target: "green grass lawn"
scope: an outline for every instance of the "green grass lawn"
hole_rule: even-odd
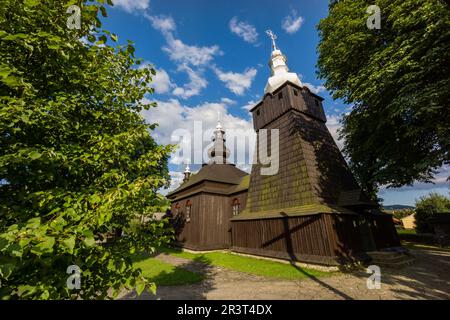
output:
[[[415,230],[413,229],[406,229],[398,228],[396,229],[398,234],[401,235],[408,235],[415,234],[413,235],[417,234]]]
[[[140,268],[142,271],[144,276],[157,285],[166,286],[172,286],[188,284],[195,283],[199,282],[203,280],[203,276],[199,274],[192,272],[186,270],[158,260],[154,258],[146,256],[139,256],[134,259],[135,260],[133,264],[135,268]]]
[[[419,250],[432,250],[449,252],[450,251],[450,247],[448,246],[441,247],[434,245],[420,243],[407,241],[406,240],[402,240],[401,242],[402,246],[408,249]]]
[[[418,250],[429,250],[446,251],[450,251],[450,247],[441,247],[436,244],[433,238],[433,234],[422,234],[418,233],[413,229],[408,230],[400,228],[396,230],[401,241],[402,246],[409,249]]]
[[[246,273],[273,278],[292,280],[296,280],[311,277],[321,277],[336,274],[336,272],[326,272],[307,268],[303,268],[289,264],[237,255],[236,254],[221,252],[215,252],[196,254],[183,251],[179,249],[169,248],[162,248],[161,251],[178,257],[194,260],[201,261],[208,264],[233,270]]]

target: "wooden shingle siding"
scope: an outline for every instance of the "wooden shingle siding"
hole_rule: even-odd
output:
[[[248,196],[247,210],[253,212],[294,207],[321,203],[330,204],[338,204],[341,193],[360,189],[349,169],[335,142],[324,123],[325,119],[319,99],[312,95],[308,89],[302,89],[290,84],[286,84],[280,90],[283,94],[282,98],[278,99],[278,93],[265,96],[263,102],[253,110],[255,129],[268,129],[269,131],[266,138],[258,131],[256,148],[259,153],[259,141],[265,140],[268,150],[271,150],[270,129],[279,129],[279,149],[274,148],[274,155],[278,151],[279,161],[279,172],[274,175],[261,175],[261,164],[256,164],[252,166]],[[293,90],[297,90],[298,96],[294,95]],[[319,105],[317,107],[314,101],[318,101]],[[261,115],[256,115],[259,109]]]

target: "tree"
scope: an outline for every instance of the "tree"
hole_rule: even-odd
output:
[[[3,0],[0,11],[0,297],[38,299],[82,298],[87,299],[115,296],[123,287],[136,288],[139,293],[146,287],[155,288],[132,267],[131,256],[134,252],[149,250],[168,241],[172,233],[163,221],[152,220],[152,213],[159,209],[161,198],[157,191],[169,182],[167,163],[170,147],[158,145],[149,134],[156,124],[146,124],[139,112],[156,105],[142,103],[143,95],[153,91],[148,87],[155,71],[152,67],[138,68],[141,60],[135,58],[133,44],[112,47],[106,44],[117,40],[117,36],[101,28],[99,14],[107,16],[103,0],[90,4],[86,1],[54,0],[50,1],[30,0],[23,1]],[[67,269],[71,264],[81,268],[81,290],[72,290],[65,284],[68,278]],[[72,13],[66,13],[69,6],[76,4],[81,8],[81,29],[68,28],[67,20]],[[143,215],[147,217],[138,227],[130,225]],[[124,230],[126,235],[118,237]]]
[[[337,0],[330,3],[329,16],[319,22],[320,42],[318,46],[318,76],[325,80],[325,87],[332,92],[333,97],[353,105],[352,111],[344,117],[341,135],[344,140],[344,152],[349,159],[351,167],[362,186],[374,198],[379,186],[397,187],[419,181],[430,182],[439,167],[450,162],[450,128],[448,124],[450,95],[450,8],[443,1],[433,0]],[[381,9],[381,29],[368,29],[366,22],[372,12],[366,13],[369,6],[375,4]]]
[[[417,232],[422,233],[432,233],[433,231],[431,227],[428,223],[428,219],[430,219],[434,214],[441,213],[450,213],[450,198],[449,198],[437,193],[431,193],[427,196],[421,197],[416,203],[416,214],[415,212],[416,228]]]

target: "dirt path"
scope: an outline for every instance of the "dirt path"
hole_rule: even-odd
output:
[[[185,300],[200,299],[336,299],[450,299],[450,252],[426,250],[412,251],[416,258],[416,262],[412,265],[401,269],[382,269],[381,289],[368,289],[366,283],[368,275],[363,271],[355,272],[320,278],[310,278],[298,281],[280,280],[246,274],[168,255],[159,255],[158,259],[184,268],[188,270],[206,274],[206,279],[199,284],[170,287],[158,286],[156,297],[148,293],[144,293],[136,299],[181,299]],[[123,298],[136,300],[135,293],[129,293]]]

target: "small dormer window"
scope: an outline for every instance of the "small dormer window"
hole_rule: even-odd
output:
[[[232,212],[233,216],[235,216],[239,214],[239,210],[240,204],[238,199],[236,197],[234,200],[233,198],[232,207]]]

